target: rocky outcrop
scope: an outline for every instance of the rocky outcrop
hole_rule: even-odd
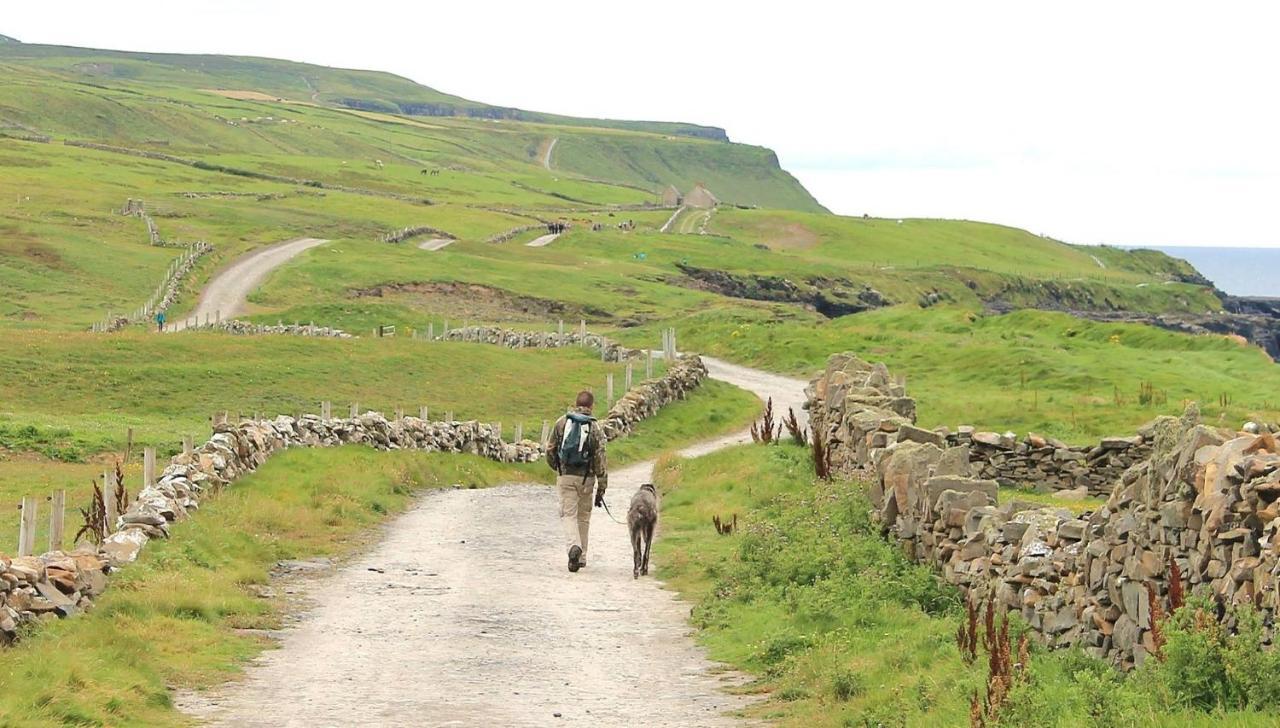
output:
[[[272,455],[290,447],[325,447],[359,443],[382,450],[469,453],[501,462],[535,462],[543,457],[543,444],[534,441],[504,442],[500,432],[488,424],[472,421],[433,422],[414,417],[391,419],[370,411],[352,418],[326,419],[310,415],[216,425],[212,437],[190,453],[173,457],[154,483],[142,488],[99,548],[86,544],[69,553],[57,551],[38,556],[10,558],[0,556],[0,643],[14,640],[20,627],[40,620],[71,616],[86,608],[105,589],[109,572],[134,561],[152,538],[168,538],[171,525],[193,515],[203,500],[264,464]],[[631,433],[638,423],[656,414],[665,405],[683,399],[703,382],[708,373],[699,356],[685,356],[672,363],[661,378],[644,381],[623,395],[602,420],[602,427],[610,441]]]
[[[842,316],[891,305],[891,301],[870,286],[859,286],[845,279],[812,278],[798,283],[783,277],[751,274],[740,274],[677,263],[677,267],[684,275],[685,279],[674,281],[695,288],[742,299],[802,304],[829,318]]]
[[[1280,361],[1280,313],[1265,313],[1269,308],[1259,304],[1237,304],[1238,312],[1226,311],[1208,314],[1166,314],[1154,315],[1124,311],[1115,312],[1068,310],[1071,315],[1095,321],[1145,324],[1176,332],[1199,335],[1235,336],[1261,348],[1275,361]],[[1268,301],[1272,299],[1251,299],[1256,302]]]
[[[847,471],[858,469],[870,480],[870,498],[886,534],[898,540],[914,559],[937,566],[944,579],[977,600],[992,600],[1003,609],[1019,612],[1041,641],[1052,647],[1079,646],[1092,655],[1108,658],[1125,668],[1141,663],[1155,648],[1151,632],[1150,591],[1165,611],[1174,564],[1191,590],[1209,595],[1223,603],[1251,604],[1261,609],[1269,643],[1280,592],[1280,556],[1276,536],[1280,526],[1280,457],[1276,436],[1253,422],[1240,433],[1204,426],[1193,408],[1183,418],[1161,417],[1147,428],[1142,441],[1150,443],[1150,457],[1128,468],[1114,485],[1105,507],[1083,515],[1014,501],[1000,505],[997,481],[976,476],[969,444],[953,445],[938,433],[914,427],[914,404],[884,368],[845,354],[832,357],[824,373],[810,384],[808,406],[815,431],[827,439],[833,462]]]

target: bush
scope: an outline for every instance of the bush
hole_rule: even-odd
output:
[[[1218,708],[1235,709],[1254,708],[1265,709],[1280,706],[1280,686],[1275,679],[1280,673],[1280,654],[1273,650],[1263,650],[1263,628],[1261,618],[1256,610],[1247,605],[1232,609],[1220,620],[1213,605],[1203,598],[1194,598],[1174,613],[1165,628],[1164,662],[1155,662],[1147,672],[1180,704],[1187,707],[1209,710]],[[1228,630],[1224,623],[1235,622],[1235,633]]]

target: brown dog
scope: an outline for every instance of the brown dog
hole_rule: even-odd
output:
[[[646,483],[641,485],[631,500],[627,520],[633,551],[633,578],[647,574],[648,570],[650,549],[658,518],[658,498],[655,487],[652,483]]]

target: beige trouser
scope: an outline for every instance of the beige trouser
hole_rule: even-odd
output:
[[[565,542],[566,551],[576,545],[581,547],[584,558],[588,548],[588,534],[592,512],[594,489],[596,480],[594,476],[583,477],[579,475],[559,475],[556,482],[560,497],[560,520]]]

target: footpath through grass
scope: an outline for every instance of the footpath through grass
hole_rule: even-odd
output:
[[[254,597],[248,587],[267,583],[269,570],[278,560],[343,555],[366,540],[371,525],[406,508],[418,490],[452,485],[480,486],[525,479],[524,470],[469,456],[401,452],[381,453],[358,446],[329,450],[292,450],[280,454],[255,473],[214,498],[191,519],[175,526],[171,540],[152,542],[138,562],[112,577],[110,587],[88,615],[44,624],[4,654],[0,666],[0,725],[27,726],[102,725],[179,725],[189,723],[172,708],[170,689],[207,686],[228,678],[267,644],[234,631],[241,628],[269,629],[281,626],[282,602]]]
[[[941,583],[927,567],[910,563],[899,548],[885,541],[869,517],[870,504],[859,483],[815,481],[807,451],[788,444],[776,446],[745,445],[694,459],[669,458],[661,461],[656,478],[663,494],[660,535],[655,554],[659,576],[693,604],[692,620],[712,657],[755,675],[762,698],[747,714],[785,727],[862,727],[969,726],[970,696],[985,693],[986,657],[981,652],[975,665],[964,664],[954,640],[964,614],[959,592]],[[1238,639],[1195,629],[1195,612],[1183,610],[1168,625],[1167,663],[1154,660],[1127,676],[1079,652],[1047,653],[1033,646],[1030,676],[1018,683],[994,727],[1111,728],[1115,726],[1275,726],[1280,690],[1273,687],[1280,654],[1260,652],[1261,624]],[[736,513],[739,531],[730,537],[717,534],[711,516],[730,520]],[[1014,618],[1014,640],[1024,627]]]
[[[503,465],[472,456],[376,451],[360,445],[331,449],[299,449],[282,452],[257,471],[211,499],[192,518],[175,526],[171,540],[152,542],[138,562],[112,577],[109,589],[88,615],[42,625],[4,654],[0,666],[0,726],[93,725],[182,725],[190,723],[172,707],[172,689],[207,687],[230,678],[269,643],[236,630],[279,628],[286,604],[254,596],[254,586],[267,583],[270,569],[278,560],[345,556],[376,535],[369,527],[407,508],[421,490],[458,484],[475,488],[513,481],[548,482],[552,474],[545,464]],[[750,393],[713,380],[684,400],[668,407],[611,448],[611,460],[617,467],[694,441],[742,429],[760,406]],[[17,537],[0,527],[0,540]]]

